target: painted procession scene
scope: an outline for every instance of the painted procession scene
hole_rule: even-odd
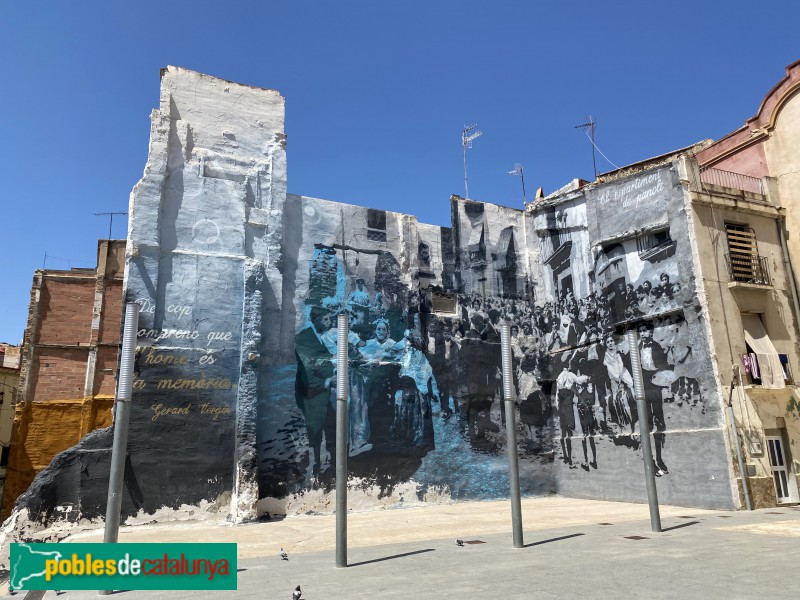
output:
[[[507,214],[497,218],[462,201],[454,201],[460,218],[453,229],[409,224],[404,216],[385,212],[377,225],[366,208],[349,220],[325,213],[331,203],[304,199],[304,216],[314,223],[303,227],[314,241],[299,247],[297,265],[295,361],[272,369],[266,397],[259,399],[259,481],[261,498],[291,498],[311,490],[331,491],[334,482],[337,324],[340,313],[348,316],[348,466],[352,480],[381,496],[411,489],[417,498],[499,498],[508,494],[505,423],[500,352],[500,324],[510,324],[518,449],[523,493],[590,493],[611,481],[638,482],[641,478],[641,434],[652,431],[655,468],[667,496],[671,485],[683,486],[698,474],[683,472],[699,436],[719,420],[697,367],[694,336],[684,314],[684,298],[674,244],[667,229],[643,239],[624,240],[598,249],[590,265],[562,266],[556,276],[547,264],[539,273],[528,267],[523,216],[515,210],[517,226],[509,227]],[[645,423],[639,418],[634,394],[627,329],[636,330],[649,415]],[[558,232],[562,238],[575,235],[575,250],[586,227]],[[579,274],[590,271],[592,280],[580,282],[563,273]],[[549,289],[534,284],[537,277],[555,282]],[[405,235],[391,235],[393,222]],[[267,504],[280,511],[280,502]]]

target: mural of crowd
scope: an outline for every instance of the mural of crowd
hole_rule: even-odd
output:
[[[401,479],[412,475],[424,456],[436,447],[433,418],[452,421],[474,452],[498,454],[504,450],[502,384],[499,345],[499,325],[510,323],[521,456],[558,457],[568,468],[589,471],[600,468],[596,439],[602,437],[618,445],[638,450],[642,429],[634,397],[627,337],[614,331],[620,320],[639,320],[638,340],[650,417],[645,429],[654,432],[657,475],[669,474],[665,451],[667,426],[664,414],[664,404],[705,412],[701,389],[690,367],[692,349],[680,306],[680,288],[665,271],[654,286],[647,280],[623,286],[621,294],[602,293],[579,299],[566,289],[556,301],[539,304],[529,300],[472,293],[459,294],[453,313],[433,313],[428,289],[410,288],[401,283],[400,268],[393,254],[378,250],[373,277],[363,270],[346,273],[346,250],[317,244],[310,266],[308,296],[296,339],[297,371],[294,394],[305,419],[314,479],[332,478],[335,434],[336,370],[337,343],[336,316],[345,311],[349,316],[349,453],[352,461],[385,459],[382,464]],[[581,451],[572,448],[575,440],[581,441]]]
[[[348,444],[351,458],[368,453],[404,458],[412,471],[427,451],[435,447],[431,417],[433,402],[440,402],[440,393],[426,352],[418,296],[410,294],[400,282],[400,267],[392,254],[383,251],[378,255],[374,279],[368,286],[362,277],[347,278],[344,273],[345,261],[337,257],[337,250],[332,247],[317,245],[312,259],[304,323],[296,337],[297,373],[295,383],[296,400],[304,416],[313,463],[315,477],[329,470],[335,439],[336,357],[338,349],[337,317],[342,311],[349,315],[350,328],[348,342],[349,367]]]

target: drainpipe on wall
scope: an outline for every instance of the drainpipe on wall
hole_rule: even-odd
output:
[[[751,511],[752,509],[748,483],[739,441],[732,404],[732,400],[733,394],[736,384],[739,379],[739,373],[737,365],[732,365],[732,370],[733,374],[730,386],[729,398],[727,404],[729,421],[731,429],[742,483],[742,487],[745,501],[746,510]]]
[[[797,290],[793,273],[793,269],[790,256],[789,255],[784,231],[785,227],[785,216],[779,213],[776,223],[778,230],[783,256],[784,268],[788,275],[790,289],[793,302],[795,329],[797,329],[798,323],[798,319],[800,319],[800,303],[798,300]]]

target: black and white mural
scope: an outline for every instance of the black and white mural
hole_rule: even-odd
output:
[[[171,233],[160,246],[139,247],[128,263],[127,297],[141,306],[124,514],[227,501],[232,489],[248,498],[243,513],[327,512],[333,509],[338,316],[348,317],[348,483],[360,507],[397,506],[407,502],[503,498],[509,494],[499,329],[510,324],[521,492],[526,495],[549,494],[617,500],[644,501],[641,436],[652,435],[660,501],[667,503],[725,508],[733,506],[725,436],[702,319],[693,288],[692,265],[682,195],[670,165],[531,205],[524,211],[452,198],[450,228],[421,224],[412,216],[290,195],[274,206],[272,221],[255,210],[240,233],[244,215],[204,210],[218,201],[212,193],[182,202],[176,215],[158,213]],[[80,503],[82,516],[99,516],[104,499],[111,435],[88,436],[77,451],[60,455],[62,477],[43,480],[42,489],[22,501],[42,516],[62,501]],[[649,417],[639,416],[634,399],[628,331],[636,330]]]
[[[683,286],[691,259],[679,253],[680,224],[670,221],[668,208],[682,196],[674,191],[668,168],[641,176],[651,187],[628,181],[607,185],[604,194],[625,204],[625,191],[641,194],[637,227],[624,232],[594,225],[589,194],[561,207],[544,206],[527,212],[453,199],[453,229],[428,228],[399,213],[383,213],[379,220],[366,209],[354,209],[343,221],[339,205],[302,198],[304,215],[313,219],[298,251],[295,360],[273,371],[278,382],[260,402],[259,481],[262,496],[275,499],[333,486],[335,427],[337,316],[345,312],[349,319],[349,450],[351,474],[366,490],[372,486],[385,496],[410,483],[421,500],[434,491],[455,498],[494,498],[508,494],[498,326],[510,323],[523,493],[560,492],[595,497],[638,499],[642,492],[641,435],[653,434],[655,466],[665,502],[690,494],[711,505],[728,502],[727,465],[715,392],[704,364],[708,355],[689,291]],[[636,330],[649,415],[643,422],[635,405],[627,330]],[[530,232],[534,230],[538,253],[529,251]],[[704,447],[704,462],[695,459],[699,447]]]
[[[413,216],[287,194],[283,100],[276,91],[241,86],[170,66],[162,72],[162,106],[154,113],[150,156],[143,180],[133,190],[126,268],[126,300],[139,303],[140,312],[123,515],[164,512],[188,518],[222,511],[238,522],[266,514],[330,512],[334,504],[337,318],[348,318],[348,485],[359,508],[466,499],[504,498],[509,494],[499,328],[510,324],[521,493],[644,501],[641,436],[652,435],[661,502],[724,509],[734,505],[726,437],[695,277],[684,193],[671,163],[562,192],[519,210],[452,197],[449,227],[420,224]],[[74,519],[100,517],[106,495],[112,431],[91,433],[41,474],[19,505],[44,522],[63,505],[77,506]],[[633,391],[629,331],[636,331],[649,416],[638,414]],[[219,132],[221,117],[236,131]]]

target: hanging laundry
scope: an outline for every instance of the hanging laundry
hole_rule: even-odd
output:
[[[786,354],[780,354],[778,355],[783,371],[785,380],[789,380],[789,356]]]
[[[742,360],[745,372],[750,375],[752,374],[752,370],[751,359],[749,355],[748,354],[744,354],[743,356],[742,354]]]
[[[749,354],[751,365],[751,374],[754,379],[760,379],[761,375],[758,362],[757,357],[755,353],[751,353]]]

